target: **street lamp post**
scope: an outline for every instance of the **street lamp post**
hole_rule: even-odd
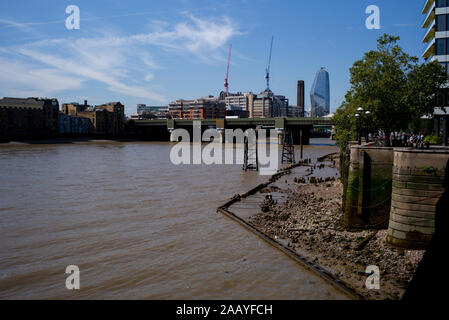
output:
[[[362,107],[359,107],[357,110],[357,114],[355,115],[357,119],[357,123],[358,139],[358,145],[361,145],[362,143],[362,124],[361,122],[364,110]]]
[[[361,145],[361,141],[360,128],[360,114],[356,113],[355,116],[357,120],[357,128],[356,128],[358,139],[357,137],[358,141],[358,144]]]
[[[368,124],[369,118],[371,114],[371,112],[370,111],[366,111],[365,114],[365,138],[367,143],[368,141],[369,135]]]

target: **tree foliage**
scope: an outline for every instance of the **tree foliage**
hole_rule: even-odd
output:
[[[358,107],[371,112],[367,120],[372,130],[382,130],[388,137],[392,131],[406,130],[409,124],[422,116],[433,113],[438,89],[447,81],[447,76],[441,65],[437,61],[425,64],[418,64],[418,58],[406,54],[397,43],[400,38],[385,34],[378,39],[377,49],[365,53],[362,59],[355,62],[350,69],[350,81],[351,87],[345,96],[345,100],[337,111],[333,119],[336,126],[336,137],[339,144],[344,148],[350,139],[354,139],[356,135],[356,120],[354,116]]]

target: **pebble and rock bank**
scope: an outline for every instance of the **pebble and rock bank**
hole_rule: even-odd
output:
[[[257,187],[245,195],[235,197],[217,211],[230,216],[267,240],[275,243],[287,254],[321,274],[330,281],[352,293],[353,298],[382,300],[387,299],[397,300],[401,298],[413,276],[424,253],[424,250],[409,250],[394,247],[386,242],[388,230],[384,229],[346,230],[344,223],[344,211],[342,207],[343,187],[338,175],[338,156],[332,156],[316,164],[304,163],[292,166],[272,177],[268,183]],[[241,214],[237,211],[233,212],[233,204],[252,198],[260,200],[258,213],[250,215]],[[370,290],[364,285],[369,275],[365,273],[367,267],[373,265],[380,268],[380,290]]]

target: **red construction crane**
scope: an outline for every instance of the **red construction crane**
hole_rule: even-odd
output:
[[[226,90],[226,96],[228,95],[229,91],[229,82],[228,84],[229,76],[230,60],[231,58],[232,44],[230,46],[228,60],[227,71],[225,80],[224,85],[224,86]]]

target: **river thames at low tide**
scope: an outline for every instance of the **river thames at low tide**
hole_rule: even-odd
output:
[[[104,141],[67,144],[23,145],[0,145],[0,299],[346,299],[345,295],[276,249],[228,218],[216,213],[216,209],[235,194],[242,193],[269,179],[254,172],[243,172],[240,165],[205,165],[175,166],[170,161],[171,144],[148,142],[108,142]],[[328,139],[312,139],[312,145],[305,147],[305,158],[316,158],[337,150]],[[80,268],[81,290],[67,291],[65,270],[68,265],[76,265]]]

